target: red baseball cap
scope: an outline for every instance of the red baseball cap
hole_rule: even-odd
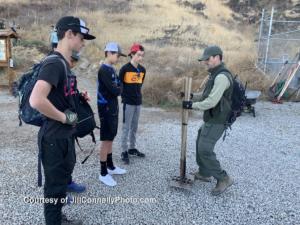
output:
[[[136,53],[138,51],[144,51],[144,47],[141,45],[137,43],[135,43],[131,46],[129,55],[133,53]]]

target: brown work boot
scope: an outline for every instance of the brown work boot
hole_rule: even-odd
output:
[[[221,194],[222,193],[229,187],[234,183],[233,179],[227,175],[226,175],[224,179],[222,180],[218,180],[216,186],[211,192],[212,195],[216,196]]]
[[[211,182],[211,177],[207,177],[202,175],[198,172],[194,172],[196,173],[193,173],[195,180],[199,180],[203,182]]]

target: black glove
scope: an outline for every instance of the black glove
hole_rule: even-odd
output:
[[[193,93],[190,93],[190,100],[192,100],[194,96]]]
[[[85,102],[86,101],[84,96],[82,92],[78,93],[79,95],[79,99],[81,102]]]
[[[183,98],[185,97],[185,93],[184,92],[180,92],[180,97]],[[193,93],[190,93],[190,100],[192,100],[194,96]]]
[[[64,111],[65,116],[66,114],[66,119],[65,124],[72,125],[72,126],[76,125],[77,121],[78,121],[78,117],[77,114],[68,109]]]
[[[183,101],[182,104],[182,108],[185,109],[192,109],[192,106],[193,102],[191,101]]]

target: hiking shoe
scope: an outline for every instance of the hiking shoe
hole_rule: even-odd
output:
[[[115,165],[115,169],[111,170],[112,169],[107,168],[108,174],[113,175],[122,175],[126,173],[127,171],[124,169],[120,168],[116,166]]]
[[[229,187],[234,183],[233,179],[227,175],[226,175],[224,179],[222,180],[218,180],[216,186],[212,191],[211,194],[215,196],[220,195],[222,193]]]
[[[62,214],[61,225],[83,225],[83,222],[80,220],[71,220],[66,217],[66,215]]]
[[[135,149],[129,149],[128,152],[129,155],[132,155],[140,157],[145,157],[145,154],[134,148]]]
[[[125,164],[129,164],[129,159],[128,152],[126,151],[121,153],[121,158],[124,163]]]
[[[99,180],[106,185],[112,187],[117,185],[116,181],[114,180],[110,174],[108,174],[104,176],[100,175],[99,178]]]
[[[80,193],[84,192],[86,189],[87,188],[83,185],[78,184],[73,181],[71,183],[67,185],[67,192],[71,192]]]
[[[195,180],[199,180],[205,182],[211,182],[211,177],[207,177],[202,175],[198,172],[194,172],[196,173],[193,173]]]

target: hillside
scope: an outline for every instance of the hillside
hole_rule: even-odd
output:
[[[21,40],[14,50],[17,69],[22,70],[32,64],[33,60],[38,60],[48,51],[50,26],[56,22],[58,18],[64,15],[75,15],[86,19],[91,30],[97,37],[95,41],[88,43],[83,51],[83,61],[85,70],[80,70],[81,75],[87,76],[91,79],[95,79],[98,63],[103,57],[102,49],[107,41],[118,41],[126,52],[133,42],[143,43],[146,47],[145,65],[147,69],[147,78],[144,89],[144,94],[148,102],[152,104],[163,104],[167,102],[176,102],[177,94],[181,88],[181,77],[186,76],[193,76],[193,88],[196,92],[207,73],[204,66],[199,64],[196,59],[206,46],[212,44],[220,45],[225,53],[225,62],[244,81],[248,80],[248,87],[265,90],[269,80],[256,71],[254,64],[256,53],[256,42],[257,20],[262,7],[269,7],[275,3],[285,16],[290,15],[295,16],[300,5],[295,1],[281,1],[213,0],[191,1],[177,0],[160,1],[156,0],[113,0],[109,1],[95,0],[60,0],[56,1],[28,0],[0,0],[0,18],[5,18],[7,22],[15,21],[20,27]],[[118,67],[127,61],[123,60]]]
[[[222,1],[225,3],[235,11],[244,17],[253,17],[257,20],[259,18],[261,10],[264,8],[266,9],[270,9],[273,7],[277,8],[276,9],[279,13],[279,18],[289,20],[299,20],[300,18],[300,2],[297,0],[288,0],[284,1],[280,0],[224,0],[226,1]]]

